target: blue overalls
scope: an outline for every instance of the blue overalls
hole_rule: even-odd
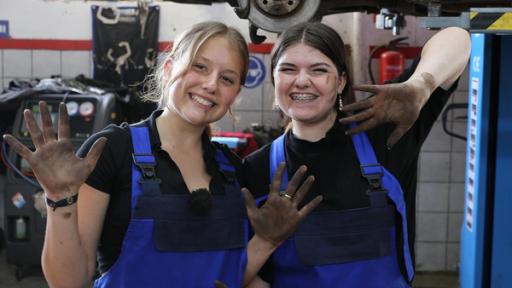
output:
[[[272,287],[353,287],[358,288],[371,287],[396,288],[409,286],[400,271],[397,252],[395,224],[395,206],[401,218],[403,241],[403,253],[407,271],[407,280],[412,280],[413,270],[407,235],[407,223],[403,193],[397,180],[383,167],[377,161],[371,144],[364,132],[351,136],[361,167],[362,174],[370,183],[369,195],[370,207],[337,211],[315,212],[307,216],[300,224],[296,232],[276,250],[271,258],[271,265],[273,272],[273,280]],[[270,153],[270,175],[272,180],[280,162],[285,161],[285,139],[282,135],[272,143]],[[284,173],[280,190],[285,190],[288,180],[288,174]],[[388,196],[395,205],[389,205],[387,200]]]
[[[216,159],[221,171],[228,178],[225,188],[225,194],[213,196],[213,208],[209,216],[196,216],[189,211],[188,204],[189,194],[160,194],[159,181],[155,174],[155,159],[152,153],[147,127],[137,127],[131,126],[131,133],[134,150],[132,168],[131,219],[123,243],[119,257],[112,267],[96,281],[94,287],[195,287],[199,288],[212,287],[217,279],[229,287],[240,287],[247,262],[246,246],[248,234],[248,222],[240,188],[234,176],[235,171],[222,151],[216,150]]]

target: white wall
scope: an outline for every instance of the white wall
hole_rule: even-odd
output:
[[[92,39],[91,11],[89,6],[98,5],[120,7],[131,7],[136,6],[136,1],[121,1],[117,2],[101,1],[59,0],[0,0],[0,20],[9,20],[11,38],[41,39]],[[159,37],[160,41],[166,41],[173,40],[176,35],[187,27],[200,21],[209,20],[217,20],[238,28],[249,41],[247,20],[240,20],[233,11],[233,8],[226,3],[215,3],[211,5],[200,5],[182,4],[171,2],[160,2],[153,2],[161,7]],[[274,39],[274,35],[270,33],[262,33]]]

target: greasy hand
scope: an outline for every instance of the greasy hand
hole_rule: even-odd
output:
[[[28,110],[24,110],[24,118],[33,143],[35,147],[34,153],[10,134],[4,135],[5,141],[19,154],[29,163],[38,181],[46,193],[48,198],[55,200],[59,200],[77,193],[79,188],[84,182],[95,166],[100,156],[106,142],[106,138],[101,138],[96,141],[85,158],[78,158],[73,151],[73,146],[69,137],[70,131],[68,114],[65,103],[61,103],[59,107],[58,136],[56,137],[55,132],[52,126],[52,120],[46,103],[42,101],[39,104],[41,113],[42,123],[42,131],[38,125],[32,111]]]
[[[425,104],[435,87],[434,81],[431,75],[427,73],[423,73],[420,77],[412,78],[407,81],[402,83],[379,85],[360,85],[352,87],[356,90],[373,93],[374,96],[343,107],[343,112],[358,112],[350,116],[340,119],[341,123],[346,124],[353,122],[361,122],[356,128],[350,129],[347,133],[352,134],[371,129],[381,124],[388,122],[393,122],[396,126],[386,142],[389,149],[411,128],[417,119],[424,104]]]
[[[281,163],[270,186],[270,191],[266,202],[262,207],[258,208],[255,203],[254,199],[248,189],[242,187],[249,219],[256,234],[276,247],[288,238],[296,229],[299,222],[315,208],[322,200],[322,196],[318,196],[304,206],[299,211],[298,206],[311,187],[314,180],[314,176],[309,176],[300,187],[298,187],[307,169],[304,165],[300,167],[289,182],[285,194],[290,195],[291,199],[280,195],[280,185],[285,165]]]

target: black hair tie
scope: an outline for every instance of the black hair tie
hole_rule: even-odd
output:
[[[211,212],[213,204],[212,197],[211,193],[205,188],[201,188],[199,189],[193,190],[190,194],[189,200],[188,205],[189,203],[189,208],[192,213],[198,216],[207,216]]]

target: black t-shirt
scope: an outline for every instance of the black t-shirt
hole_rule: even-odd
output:
[[[315,175],[315,181],[303,202],[307,203],[318,195],[323,195],[323,200],[316,210],[336,210],[357,208],[369,206],[369,199],[366,193],[368,189],[368,182],[361,174],[359,161],[350,136],[344,135],[349,126],[343,125],[336,121],[324,138],[316,142],[310,142],[296,138],[290,129],[285,136],[285,151],[288,175],[290,179],[301,164],[308,167],[306,176]],[[448,91],[438,88],[423,107],[417,120],[413,126],[395,145],[391,150],[386,149],[386,141],[394,128],[394,124],[384,124],[366,132],[374,149],[378,162],[394,175],[398,180],[404,193],[407,210],[408,232],[411,251],[414,254],[415,216],[415,206],[418,158],[421,147],[432,127],[457,84],[456,82]],[[242,185],[248,188],[257,197],[267,194],[269,190],[270,177],[269,166],[270,144],[244,158],[242,169]],[[412,74],[418,61],[416,61],[413,66],[392,82],[402,82],[409,78]],[[268,264],[261,273],[262,277],[269,281]],[[401,237],[397,237],[400,246]],[[398,249],[400,254],[403,249]]]
[[[82,157],[87,154],[93,143],[100,137],[107,137],[108,141],[95,168],[85,182],[92,187],[110,195],[110,199],[105,218],[103,228],[99,242],[97,256],[100,273],[104,273],[112,266],[119,256],[123,240],[129,223],[131,211],[131,169],[133,148],[128,124],[124,123],[119,126],[110,125],[87,140],[78,151],[78,155]],[[150,117],[143,121],[149,126],[149,136],[153,153],[156,159],[156,176],[162,179],[161,189],[162,193],[188,193],[188,189],[177,166],[166,151],[161,149],[161,144],[155,120],[163,112],[159,110],[152,113]],[[215,158],[216,148],[221,149],[238,171],[240,164],[240,159],[235,155],[224,145],[209,141],[209,136],[205,133],[202,137],[203,158],[205,162],[207,171],[212,177],[208,190],[213,194],[219,194],[224,193],[225,176],[220,172]]]

